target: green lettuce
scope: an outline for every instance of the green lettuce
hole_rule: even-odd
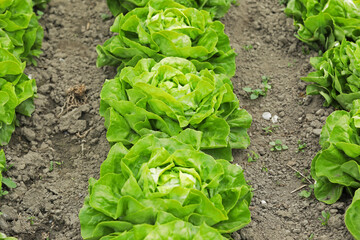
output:
[[[8,35],[12,42],[13,54],[18,57],[23,61],[26,61],[35,65],[36,65],[35,57],[37,57],[42,53],[41,48],[43,36],[44,36],[43,29],[38,22],[38,18],[33,11],[33,2],[30,0],[8,0],[0,4],[0,29],[2,30],[0,33],[0,39],[4,38],[4,34]]]
[[[3,176],[2,178],[2,173],[4,170],[6,166],[6,160],[5,155],[3,150],[0,150],[0,194],[2,191],[2,182]]]
[[[360,2],[357,0],[320,0],[322,1],[314,0],[290,0],[287,5],[285,12],[287,15],[293,17],[295,21],[294,25],[298,28],[297,37],[298,38],[316,50],[327,50],[334,46],[336,41],[340,42],[346,39],[353,41],[357,41],[360,37]]]
[[[250,222],[250,215],[249,206],[252,195],[249,187],[245,181],[242,168],[231,164],[225,160],[215,160],[210,156],[195,149],[197,135],[195,131],[188,129],[187,134],[194,137],[185,138],[191,145],[182,142],[183,137],[159,138],[148,136],[141,139],[129,150],[121,143],[115,144],[111,149],[107,158],[102,164],[99,180],[89,179],[89,194],[80,213],[81,232],[84,239],[117,239],[112,236],[121,236],[119,239],[131,239],[134,230],[136,236],[143,236],[135,239],[167,239],[178,236],[183,235],[183,239],[222,239],[219,233],[230,233],[243,227]],[[160,233],[162,231],[162,238],[156,238]],[[196,235],[200,238],[192,238]],[[181,231],[176,226],[181,227]]]
[[[49,0],[32,0],[33,4],[33,7],[37,9],[44,10],[49,2],[51,1]]]
[[[325,106],[333,105],[336,108],[350,110],[353,100],[360,99],[360,40],[355,43],[344,40],[342,43],[324,53],[323,56],[311,58],[310,62],[316,71],[311,73],[306,77],[302,78],[302,80],[315,83],[307,86],[307,94],[311,95],[318,94],[322,95],[325,99]]]
[[[198,10],[194,8],[188,8],[170,0],[151,0],[144,8],[136,8],[125,15],[119,14],[110,30],[118,34],[105,42],[103,46],[97,46],[98,57],[97,62],[98,67],[107,65],[116,66],[120,69],[126,66],[135,66],[138,61],[142,58],[152,58],[157,62],[166,57],[179,57],[191,60],[198,70],[207,68],[213,70],[217,73],[224,73],[230,77],[235,74],[235,53],[230,45],[228,36],[224,32],[224,25],[218,21],[212,21],[210,14],[203,10]]]
[[[16,120],[16,116],[15,112],[28,116],[34,111],[34,106],[33,99],[36,93],[36,84],[34,79],[29,79],[23,72],[26,63],[22,63],[18,58],[8,51],[0,47],[0,145],[4,145],[8,143],[15,128]]]
[[[220,18],[224,16],[228,11],[232,4],[236,4],[236,0],[214,0],[210,1],[206,0],[175,0],[176,2],[188,7],[197,8],[195,9],[203,10],[201,9],[208,11],[212,17],[216,18]],[[110,10],[114,16],[118,16],[120,13],[124,14],[134,9],[134,8],[143,7],[150,1],[148,0],[107,0],[107,4]]]
[[[17,240],[17,238],[12,237],[8,237],[3,233],[0,232],[0,240]]]
[[[322,149],[315,157],[312,162],[311,169],[312,176],[316,181],[314,188],[314,192],[317,199],[326,203],[331,204],[337,201],[340,197],[345,187],[349,192],[353,192],[360,187],[360,139],[359,135],[360,121],[360,100],[354,100],[351,112],[341,111],[335,111],[328,117],[321,133],[320,142]]]
[[[168,57],[157,63],[152,59],[141,59],[135,67],[125,67],[115,79],[106,81],[101,92],[100,114],[105,117],[105,125],[107,129],[107,138],[109,142],[120,142],[128,146],[133,144],[144,135],[153,135],[164,137],[176,136],[185,129],[190,128],[197,130],[202,135],[200,148],[204,150],[210,149],[214,155],[218,154],[223,158],[231,160],[231,148],[243,149],[248,147],[250,140],[246,130],[251,126],[252,117],[245,110],[239,108],[239,101],[233,91],[232,83],[226,75],[215,73],[206,69],[198,72],[194,64],[184,58]]]
[[[355,193],[352,203],[347,210],[345,214],[345,223],[349,231],[353,236],[355,239],[359,240],[360,238],[360,189],[358,189]]]

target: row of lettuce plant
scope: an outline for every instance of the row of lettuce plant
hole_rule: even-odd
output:
[[[344,190],[353,197],[353,201],[347,210],[345,216],[345,223],[349,231],[356,239],[360,239],[360,90],[360,2],[349,0],[289,0],[285,13],[294,18],[294,22],[298,29],[297,37],[315,50],[324,50],[324,55],[320,51],[320,56],[311,58],[310,63],[316,69],[301,80],[313,83],[308,85],[306,91],[310,95],[320,95],[324,97],[326,107],[331,105],[337,109],[344,109],[334,111],[327,119],[320,136],[320,144],[322,148],[313,159],[311,166],[311,174],[315,181],[314,190],[315,197],[319,200],[328,204],[333,204],[340,198]]]
[[[251,221],[249,207],[252,196],[251,190],[245,180],[242,167],[229,163],[232,159],[231,148],[246,148],[250,142],[247,132],[252,120],[250,115],[239,107],[239,101],[233,91],[233,87],[229,77],[235,74],[235,54],[224,31],[224,26],[219,22],[213,20],[209,12],[185,6],[171,0],[153,0],[140,3],[135,2],[139,8],[129,9],[125,16],[121,13],[117,16],[111,30],[117,34],[96,49],[99,53],[97,66],[109,65],[118,67],[118,73],[114,79],[106,80],[101,93],[100,114],[105,118],[106,136],[112,146],[106,160],[102,163],[98,180],[89,178],[89,193],[79,214],[82,238],[87,239],[140,239],[228,239],[233,231],[239,230]],[[115,6],[128,6],[128,2],[108,1],[110,9]]]
[[[24,73],[25,68],[27,63],[36,65],[35,58],[41,54],[41,46],[44,33],[42,28],[38,22],[39,17],[34,13],[34,9],[40,10],[44,8],[48,0],[6,0],[0,2],[0,147],[9,143],[12,134],[19,123],[16,118],[16,114],[21,114],[29,117],[35,109],[33,98],[36,97],[36,81]],[[11,180],[2,176],[2,172],[7,169],[5,155],[3,149],[0,152],[0,196],[7,194],[2,189],[2,183],[8,187],[12,187],[16,186]],[[15,238],[7,237],[2,233],[0,233],[0,239],[5,239],[9,240]]]

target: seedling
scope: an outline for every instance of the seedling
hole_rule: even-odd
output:
[[[271,135],[275,129],[279,127],[278,125],[271,125],[273,126],[269,126],[261,129],[265,132],[266,135]]]
[[[253,151],[251,151],[251,152],[247,154],[248,158],[248,162],[251,163],[249,162],[254,162],[258,160],[259,159],[259,155]]]
[[[111,17],[109,14],[104,13],[100,15],[102,16],[101,17],[103,21],[109,20]]]
[[[263,166],[261,170],[264,172],[268,172],[268,168],[264,166]]]
[[[309,240],[310,240],[314,239],[314,235],[315,237],[314,233],[311,233],[310,237],[309,235]]]
[[[253,49],[253,47],[250,43],[249,45],[244,45],[243,47],[245,51],[249,51],[249,50]]]
[[[49,173],[50,171],[51,173],[54,169],[54,163],[59,166],[61,166],[63,162],[54,161],[50,161]]]
[[[31,227],[34,223],[34,220],[37,219],[33,216],[28,217],[27,219],[30,223]]]
[[[0,197],[4,196],[8,194],[8,191],[6,191],[0,190]]]
[[[325,226],[328,224],[328,221],[330,217],[330,212],[324,211],[322,211],[322,216],[318,218],[322,225]]]
[[[303,152],[304,152],[306,147],[307,147],[307,144],[306,143],[302,143],[301,140],[298,140],[298,148],[296,152],[296,153]]]
[[[268,84],[268,82],[270,79],[270,78],[266,76],[262,76],[262,89],[258,88],[259,89],[253,89],[249,87],[244,87],[243,90],[248,93],[250,93],[250,99],[253,100],[257,99],[260,96],[266,96],[268,90],[271,89],[271,85]]]
[[[300,196],[305,198],[309,198],[311,195],[311,191],[304,190],[300,192],[299,195]]]
[[[271,146],[271,149],[269,150],[274,151],[278,151],[287,150],[288,148],[288,146],[284,144],[283,144],[281,140],[277,139],[278,140],[272,141],[268,144]]]

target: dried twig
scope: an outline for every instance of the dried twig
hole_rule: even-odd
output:
[[[308,186],[306,185],[302,185],[302,186],[290,192],[291,194],[296,192]]]
[[[299,174],[311,184],[315,184],[310,180],[304,175],[296,169],[291,166],[288,164],[287,165],[287,166]]]

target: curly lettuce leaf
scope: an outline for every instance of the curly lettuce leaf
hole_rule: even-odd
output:
[[[250,141],[247,131],[251,124],[252,118],[245,110],[239,108],[239,102],[233,91],[232,83],[225,75],[217,74],[208,70],[197,71],[195,65],[184,58],[168,57],[157,63],[152,59],[141,59],[135,67],[125,67],[116,78],[105,82],[101,93],[100,114],[105,117],[105,125],[108,129],[107,138],[110,142],[121,142],[127,145],[135,144],[141,136],[152,134],[160,137],[177,136],[183,129],[191,128],[201,132],[202,137],[200,149],[218,149],[222,154],[227,151],[231,153],[231,148],[245,149],[249,145]]]
[[[29,79],[23,72],[26,63],[22,63],[14,54],[0,47],[0,123],[0,146],[4,145],[8,143],[15,128],[16,115],[14,114],[17,112],[27,116],[30,116],[34,109],[33,99],[37,93],[36,84],[34,79]]]
[[[43,29],[38,22],[38,18],[33,11],[33,2],[30,0],[13,0],[10,4],[6,4],[6,8],[0,8],[0,27],[8,36],[12,42],[13,54],[18,57],[22,60],[32,64],[36,65],[35,57],[36,58],[42,53],[41,48],[43,36]]]
[[[356,240],[360,239],[360,189],[358,189],[355,193],[353,200],[351,204],[347,210],[345,214],[345,223],[349,231],[353,236]]]
[[[107,65],[123,67],[128,66],[134,66],[142,58],[152,58],[157,62],[166,57],[178,57],[185,58],[192,61],[199,70],[207,68],[213,70],[218,73],[224,73],[230,77],[235,74],[235,52],[231,48],[228,37],[224,32],[224,25],[218,21],[212,21],[208,12],[186,7],[170,0],[153,1],[148,3],[144,8],[136,8],[125,15],[119,14],[110,30],[118,34],[108,40],[102,45],[97,46],[98,57],[97,62],[97,66],[101,67]]]
[[[295,21],[295,25],[298,29],[298,38],[316,50],[326,50],[332,48],[338,40],[339,43],[345,39],[352,41],[357,41],[360,37],[360,2],[351,0],[343,1],[345,0],[324,0],[320,1],[314,0],[290,0],[287,5],[285,12],[288,16],[293,17]]]
[[[186,221],[190,224],[198,227],[204,225],[215,228],[220,233],[226,233],[235,231],[250,223],[250,212],[248,208],[252,195],[243,175],[243,171],[239,166],[233,165],[225,160],[215,160],[210,156],[195,149],[190,145],[185,144],[174,138],[159,139],[153,136],[147,136],[138,141],[129,151],[119,142],[112,147],[108,157],[101,166],[100,180],[90,180],[89,195],[85,204],[80,213],[80,220],[82,228],[82,235],[84,239],[97,239],[108,234],[125,234],[124,226],[132,229],[143,224],[155,226],[163,223],[159,219],[165,217],[177,221]],[[171,232],[165,232],[164,239],[171,236]]]
[[[201,10],[205,10],[209,12],[213,18],[220,18],[224,16],[228,11],[232,4],[234,4],[238,1],[234,0],[215,0],[211,1],[203,0],[175,0],[176,2],[181,4],[187,7],[195,8]],[[121,14],[125,14],[130,11],[134,9],[134,8],[143,7],[150,1],[148,0],[107,0],[107,4],[111,12],[115,17]]]
[[[344,40],[342,43],[327,51],[320,57],[311,58],[311,64],[316,70],[316,72],[312,72],[306,77],[301,79],[305,81],[314,83],[307,87],[307,94],[312,95],[318,94],[322,95],[325,99],[324,105],[327,106],[332,105],[337,108],[348,110],[352,107],[352,104],[355,99],[360,99],[360,56],[360,40],[354,43]]]
[[[341,196],[343,189],[347,188],[350,192],[359,188],[360,188],[360,145],[359,132],[357,127],[360,114],[360,100],[355,100],[350,113],[345,111],[336,111],[329,115],[323,128],[320,138],[320,143],[322,147],[312,162],[311,169],[311,173],[316,182],[314,188],[315,195],[317,199],[326,203],[331,204],[337,201]]]

